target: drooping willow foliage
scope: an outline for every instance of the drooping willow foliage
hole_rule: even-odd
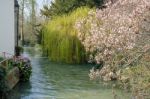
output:
[[[42,32],[43,30],[43,38],[42,36],[43,44],[42,43],[43,47],[44,54],[46,54],[52,62],[53,61],[57,62],[74,63],[81,63],[85,62],[86,57],[84,48],[79,40],[78,41],[77,35],[77,31],[74,26],[76,21],[88,15],[88,12],[90,9],[86,7],[82,7],[67,15],[59,16],[58,16],[51,20],[46,24],[44,26]]]

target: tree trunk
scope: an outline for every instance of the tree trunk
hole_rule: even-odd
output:
[[[22,0],[22,10],[21,8],[22,12],[22,16],[21,21],[22,19],[21,28],[21,42],[23,46],[24,44],[24,8],[25,4],[24,0]]]

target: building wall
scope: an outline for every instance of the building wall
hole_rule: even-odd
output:
[[[15,49],[15,27],[14,23],[15,25],[14,18],[14,0],[1,0],[0,5],[0,53],[2,52],[6,52],[14,55]]]

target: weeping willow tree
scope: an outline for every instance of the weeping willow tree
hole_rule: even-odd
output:
[[[43,49],[44,53],[48,56],[51,61],[61,62],[68,63],[81,63],[85,62],[86,57],[84,48],[79,40],[78,41],[77,35],[77,31],[74,27],[76,21],[88,15],[89,8],[83,7],[81,8],[80,8],[67,15],[59,16],[55,17],[54,19],[49,21],[49,22],[45,24],[42,31],[43,33],[42,42],[43,40]]]

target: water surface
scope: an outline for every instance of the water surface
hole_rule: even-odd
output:
[[[25,49],[24,55],[30,58],[32,62],[32,66],[33,70],[32,76],[30,80],[30,82],[18,84],[8,95],[8,99],[114,99],[114,92],[118,94],[117,95],[118,99],[130,99],[124,91],[118,89],[114,89],[114,91],[112,91],[112,87],[107,85],[106,87],[103,82],[95,81],[90,81],[88,76],[89,70],[92,67],[88,65],[71,65],[56,63],[50,62],[46,57],[42,57],[38,52],[34,51],[34,49],[26,48]]]

